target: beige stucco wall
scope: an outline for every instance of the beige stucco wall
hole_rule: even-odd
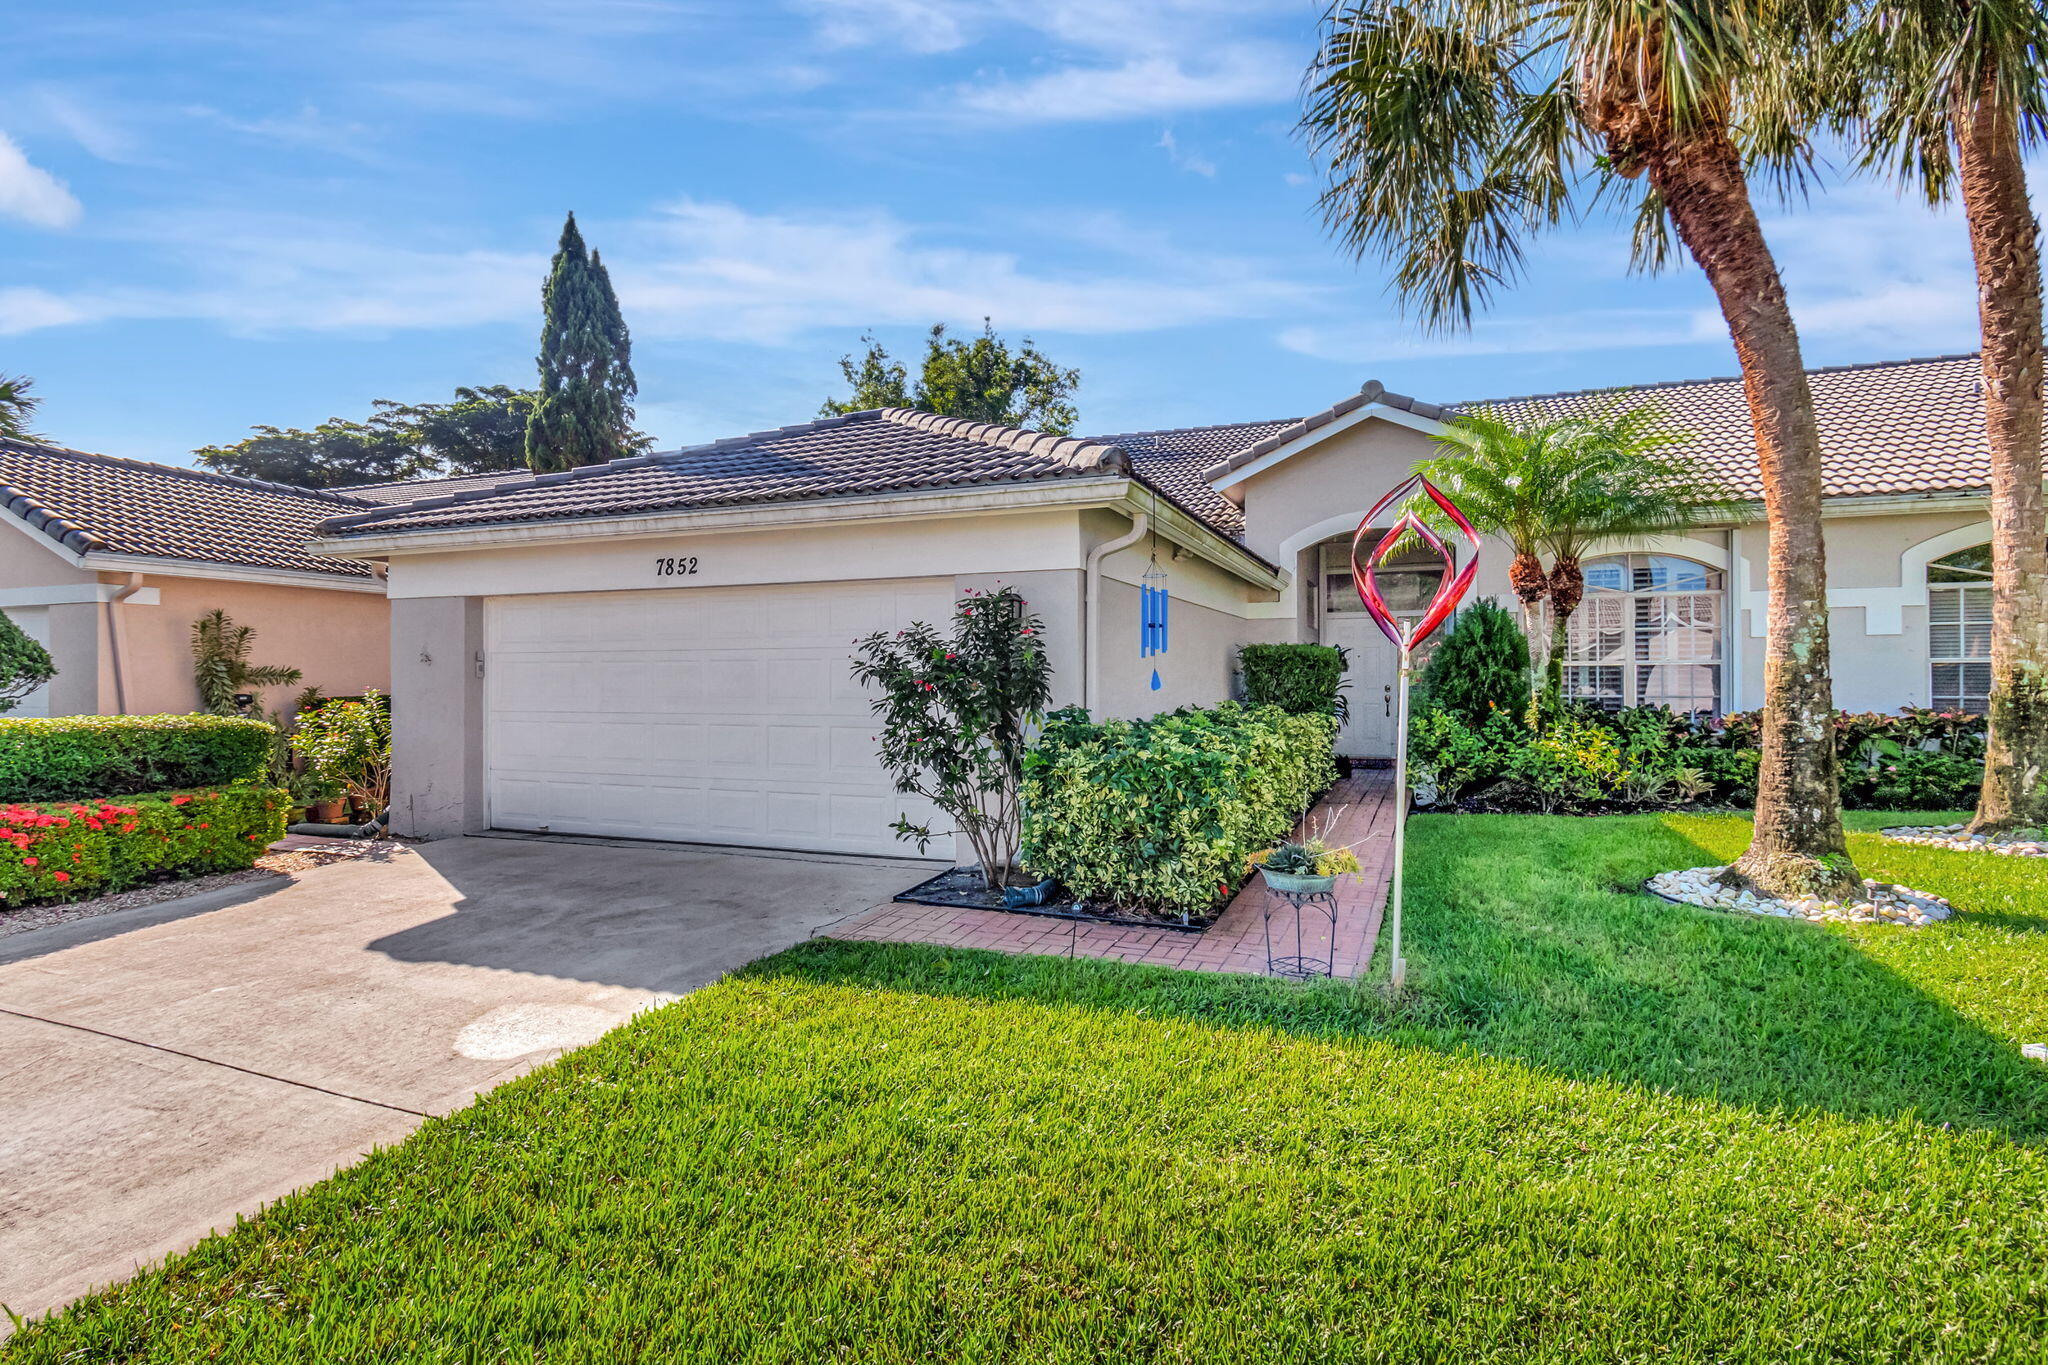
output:
[[[44,615],[47,648],[59,673],[46,688],[47,713],[55,716],[97,710],[97,606],[87,601],[38,607]],[[40,589],[89,587],[98,576],[67,561],[41,533],[28,528],[14,516],[0,513],[0,590],[16,601],[38,598]]]

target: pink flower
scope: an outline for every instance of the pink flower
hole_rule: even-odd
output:
[[[34,867],[39,865],[40,859],[31,855],[23,860],[25,866]]]

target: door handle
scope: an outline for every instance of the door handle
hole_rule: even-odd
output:
[[[1383,696],[1385,708],[1385,715],[1390,719],[1392,714],[1392,687],[1390,684],[1383,687]]]

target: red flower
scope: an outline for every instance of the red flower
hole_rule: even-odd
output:
[[[189,803],[192,798],[188,795],[179,795],[171,798],[172,805],[183,805]]]
[[[68,882],[70,879],[70,875],[63,871],[57,871],[52,874],[55,880],[60,883]]]
[[[206,829],[210,828],[210,823],[202,822],[195,827],[199,829]]]
[[[23,859],[24,865],[31,867],[38,866],[40,861],[38,857],[31,856]]]

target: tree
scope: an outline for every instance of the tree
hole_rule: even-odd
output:
[[[1867,0],[1847,42],[1831,47],[1833,87],[1844,98],[1850,131],[1860,140],[1865,160],[1938,204],[1959,190],[1976,266],[1982,344],[1983,394],[1991,475],[1993,622],[1985,777],[1971,830],[1988,834],[2048,824],[2048,505],[2042,483],[2044,353],[2041,254],[2026,180],[2025,149],[2040,142],[2048,107],[2048,20],[2038,0]]]
[[[607,272],[598,253],[588,251],[572,214],[567,217],[543,292],[544,323],[539,358],[540,390],[526,429],[525,454],[527,466],[541,473],[612,461],[634,450],[631,401],[638,391],[630,361],[631,341]]]
[[[28,425],[41,401],[40,397],[32,394],[33,380],[25,376],[11,376],[0,373],[0,437],[29,441],[40,441],[44,438],[30,430]]]
[[[363,423],[335,418],[311,431],[260,426],[252,436],[232,445],[206,447],[194,452],[198,465],[224,473],[311,488],[343,488],[357,484],[524,469],[527,426],[538,391],[489,385],[455,388],[452,402],[403,404],[387,399],[373,399],[371,416]],[[650,447],[653,438],[635,431],[626,440],[634,451]]]
[[[437,461],[419,446],[412,432],[392,420],[388,412],[379,411],[364,423],[334,418],[309,431],[262,425],[252,428],[253,435],[231,445],[202,447],[194,452],[196,464],[216,472],[308,488],[331,488],[425,477],[440,471]]]
[[[216,715],[232,716],[244,713],[239,697],[264,687],[296,685],[303,678],[299,669],[280,666],[252,664],[249,659],[255,628],[234,623],[222,609],[215,608],[195,619],[192,629],[192,649],[195,681],[203,710]]]
[[[1476,599],[1460,610],[1451,629],[1431,653],[1420,679],[1420,690],[1430,705],[1441,707],[1475,730],[1496,712],[1516,713],[1530,692],[1531,654],[1527,638],[1510,613],[1490,597]]]
[[[1043,645],[1044,627],[1013,587],[983,593],[971,588],[957,603],[950,635],[922,621],[898,632],[879,631],[858,641],[851,671],[856,680],[880,688],[872,707],[881,724],[880,758],[895,775],[896,791],[923,796],[952,820],[974,849],[987,888],[1001,889],[1015,866],[1019,841],[1019,796],[1026,739],[1050,696],[1051,667]],[[911,824],[906,813],[892,825],[900,838],[915,840],[921,853],[935,835],[928,825]]]
[[[1473,307],[1520,270],[1523,238],[1642,183],[1636,209],[1638,264],[1661,264],[1672,232],[1712,285],[1740,362],[1759,455],[1770,534],[1763,753],[1753,841],[1726,876],[1769,894],[1847,896],[1860,890],[1843,835],[1834,745],[1817,424],[1795,326],[1747,185],[1750,161],[1796,178],[1806,152],[1797,78],[1829,35],[1811,26],[1811,10],[1754,0],[1356,0],[1328,16],[1301,126],[1328,174],[1321,202],[1329,225],[1352,252],[1392,257],[1396,292],[1437,326],[1469,323]]]
[[[0,714],[12,710],[23,698],[55,677],[57,671],[47,649],[24,633],[4,612],[0,610]]]
[[[828,399],[821,408],[821,417],[881,407],[908,407],[927,412],[1060,435],[1071,434],[1079,415],[1070,398],[1080,382],[1079,370],[1056,366],[1026,337],[1014,352],[985,319],[983,333],[968,342],[947,336],[945,324],[935,324],[928,335],[926,353],[915,389],[907,388],[907,372],[870,333],[863,336],[865,351],[858,363],[851,355],[840,358],[840,369],[853,391],[848,399]]]

